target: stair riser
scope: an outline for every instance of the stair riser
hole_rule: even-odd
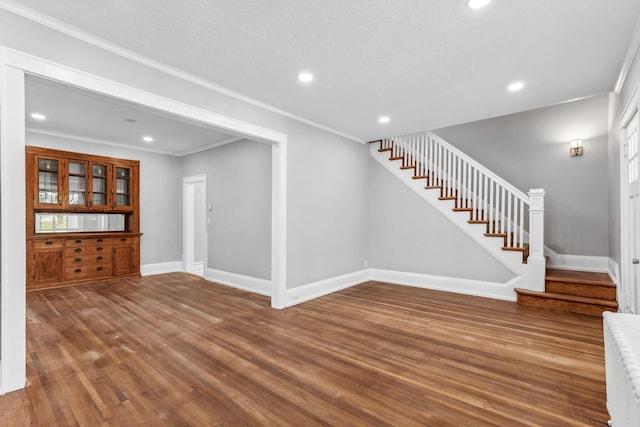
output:
[[[582,314],[592,316],[602,316],[603,311],[617,311],[611,307],[594,304],[581,303],[569,301],[564,301],[533,296],[525,295],[518,295],[517,302],[521,305],[531,307],[541,308],[570,313]]]
[[[546,292],[594,298],[610,300],[611,301],[616,301],[616,291],[615,287],[598,286],[586,284],[564,282],[547,280],[545,288]]]

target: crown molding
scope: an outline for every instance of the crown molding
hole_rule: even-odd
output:
[[[621,91],[624,85],[632,64],[640,48],[640,15],[638,15],[632,34],[631,40],[620,72],[618,78],[614,87],[614,91],[619,94]]]
[[[164,73],[188,82],[263,109],[305,124],[362,144],[366,142],[360,138],[344,133],[280,109],[223,86],[160,62],[93,35],[61,21],[32,9],[19,4],[11,0],[0,0],[0,8],[9,12],[45,26],[76,39]]]
[[[124,143],[117,142],[95,138],[80,136],[62,132],[48,131],[28,127],[24,129],[28,133],[36,134],[66,139],[81,142],[87,142],[97,144],[129,149],[131,150],[148,152],[158,154],[167,155],[175,157],[180,157],[183,155],[181,154],[150,148],[128,145]]]
[[[181,153],[180,156],[185,156],[194,154],[206,151],[215,148],[235,142],[248,138],[238,137],[233,137],[217,142],[213,143],[203,147]]]

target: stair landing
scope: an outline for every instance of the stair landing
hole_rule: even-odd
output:
[[[526,306],[550,309],[558,311],[596,316],[601,316],[604,311],[617,311],[618,305],[616,301],[616,286],[606,273],[600,273],[553,269],[547,269],[546,276],[545,292],[538,292],[521,289],[516,289],[518,304]]]

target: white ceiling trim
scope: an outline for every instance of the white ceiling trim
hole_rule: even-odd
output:
[[[29,133],[61,138],[82,142],[86,142],[117,147],[137,151],[151,152],[157,154],[168,155],[176,157],[182,156],[181,154],[173,153],[161,150],[156,150],[152,148],[133,146],[123,143],[77,135],[61,132],[49,131],[28,127],[24,130]]]
[[[87,43],[123,57],[202,87],[239,100],[300,122],[362,144],[367,142],[363,140],[280,109],[225,87],[170,66],[119,46],[46,15],[19,4],[11,0],[0,0],[0,8],[50,28]]]
[[[614,87],[614,91],[617,93],[620,93],[625,82],[629,71],[635,57],[638,53],[640,48],[640,15],[638,15],[634,28],[629,46],[617,81]]]

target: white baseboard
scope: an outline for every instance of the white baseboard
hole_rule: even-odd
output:
[[[192,269],[188,271],[186,271],[186,267],[184,270],[189,273],[190,273],[203,277],[205,276],[205,267],[204,262],[194,262],[192,265]]]
[[[175,262],[170,262],[150,264],[141,265],[140,271],[142,276],[146,276],[160,274],[170,273],[175,272],[179,272],[183,271],[182,266],[182,262],[178,261],[173,261]]]
[[[557,253],[545,246],[545,255],[549,256],[548,268],[595,272],[600,272],[605,273],[609,272],[609,257],[560,254]]]
[[[370,269],[370,280],[378,281],[395,284],[449,292],[490,298],[511,301],[516,301],[515,287],[523,286],[525,282],[523,277],[517,276],[506,283],[490,282],[424,274],[403,272],[390,270]]]
[[[350,287],[370,280],[370,269],[358,271],[314,282],[293,288],[287,290],[286,301],[286,306],[288,307],[342,290]]]
[[[205,279],[217,283],[243,290],[257,293],[262,295],[271,296],[272,292],[272,281],[263,279],[208,268],[206,272]]]
[[[607,272],[609,275],[614,284],[618,285],[619,284],[620,276],[619,267],[618,265],[613,259],[609,258],[608,261],[608,267]]]

